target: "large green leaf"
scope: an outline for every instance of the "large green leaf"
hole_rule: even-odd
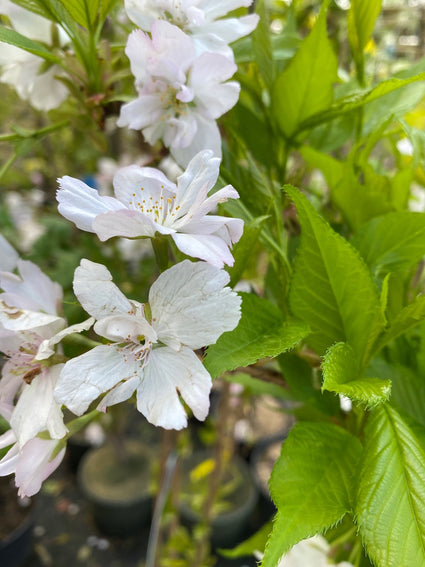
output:
[[[412,430],[395,410],[387,405],[381,405],[371,413],[365,431],[365,440],[364,455],[360,473],[356,509],[356,516],[360,532],[369,555],[378,567],[425,566],[425,454]]]
[[[359,358],[360,365],[366,361],[368,348],[384,325],[377,288],[371,274],[356,250],[342,237],[336,233],[314,209],[305,196],[292,186],[285,186],[286,191],[296,205],[301,226],[301,241],[295,261],[289,296],[290,306],[294,315],[305,321],[316,334],[312,339],[321,354],[335,342],[348,342],[353,348]]]
[[[327,35],[326,28],[326,15],[328,2],[324,2],[320,15],[311,33],[302,43],[297,53],[285,69],[276,79],[272,93],[272,104],[277,122],[283,133],[288,138],[292,138],[298,130],[300,124],[311,116],[327,108],[333,100],[333,85],[337,80],[337,59]]]
[[[425,214],[407,211],[389,213],[375,218],[364,225],[357,235],[353,238],[352,243],[358,250],[371,269],[379,276],[389,272],[403,272],[416,265],[425,255]]]
[[[391,390],[391,380],[383,380],[379,378],[364,376],[360,367],[359,362],[352,348],[346,343],[337,343],[329,349],[322,364],[323,372],[323,389],[344,395],[355,401],[361,402],[367,407],[372,407],[384,401],[388,400]]]
[[[16,31],[0,25],[0,42],[4,42],[15,46],[40,57],[51,63],[60,63],[61,59],[48,50],[45,46],[22,35]]]
[[[309,329],[303,322],[293,319],[284,319],[279,309],[268,301],[252,294],[242,293],[242,316],[238,326],[235,330],[223,334],[219,339],[216,344],[209,347],[204,362],[207,369],[214,378],[226,371],[232,370],[238,367],[244,367],[256,362],[261,358],[274,357],[281,353],[294,347],[297,343],[308,335]]]
[[[290,432],[282,447],[282,454],[274,466],[270,481],[270,492],[278,510],[271,535],[268,541],[262,567],[276,567],[281,556],[288,551],[291,546],[303,539],[322,532],[342,519],[344,515],[352,509],[352,502],[354,495],[357,464],[361,455],[361,444],[357,439],[341,428],[332,424],[316,423],[298,423]]]
[[[307,130],[334,119],[376,100],[390,93],[413,83],[425,80],[425,73],[420,73],[414,76],[404,79],[394,78],[383,81],[375,87],[352,94],[337,100],[326,108],[303,120],[299,127],[300,130]]]

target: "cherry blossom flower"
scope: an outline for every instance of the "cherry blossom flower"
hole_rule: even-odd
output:
[[[179,165],[185,167],[193,156],[203,149],[211,149],[215,156],[221,157],[221,139],[216,120],[236,104],[239,96],[240,85],[236,82],[228,81],[236,71],[236,65],[225,56],[209,52],[197,56],[193,40],[178,28],[165,21],[153,21],[151,28],[151,37],[140,30],[133,31],[129,37],[126,48],[139,98],[122,106],[117,126],[127,126],[132,129],[141,130],[147,142],[152,144],[161,139]]]
[[[203,420],[208,414],[211,377],[193,351],[215,342],[222,333],[236,327],[240,317],[240,299],[229,287],[224,287],[229,280],[227,273],[203,262],[193,263],[186,260],[163,272],[153,284],[149,293],[149,307],[132,300],[128,300],[114,284],[110,272],[102,265],[83,259],[75,272],[74,291],[81,304],[89,314],[96,318],[95,332],[112,342],[97,347],[65,364],[56,387],[56,399],[80,416],[99,395],[109,391],[97,408],[104,411],[108,406],[124,401],[136,393],[138,410],[153,424],[168,429],[181,429],[187,425],[187,417],[179,396],[181,396],[197,418]]]
[[[65,447],[61,448],[53,458],[53,453],[58,445],[58,441],[50,439],[43,439],[36,437],[30,440],[20,450],[12,429],[0,436],[0,449],[8,447],[12,445],[7,453],[0,461],[0,476],[5,476],[11,474],[15,474],[15,484],[18,488],[18,495],[22,497],[26,496],[30,497],[37,493],[40,489],[43,481],[54,472],[61,462],[65,454]]]
[[[125,0],[125,9],[129,17],[137,26],[145,31],[150,31],[151,24],[158,19],[166,20],[180,28],[187,34],[192,36],[198,53],[206,51],[212,51],[233,58],[233,53],[228,44],[252,32],[258,24],[259,17],[255,13],[238,18],[222,18],[229,12],[241,7],[247,7],[252,4],[252,0],[223,0],[219,1],[203,0]]]
[[[207,214],[219,203],[240,196],[232,186],[226,186],[209,197],[208,193],[217,181],[219,170],[219,159],[212,156],[211,150],[204,150],[196,155],[190,162],[185,172],[178,177],[176,185],[169,181],[161,171],[152,168],[133,165],[123,168],[116,173],[113,181],[116,198],[101,196],[96,191],[80,181],[67,176],[59,179],[60,188],[57,194],[59,205],[59,212],[66,218],[74,222],[78,228],[96,233],[102,242],[116,235],[129,238],[154,237],[157,233],[171,236],[179,249],[186,254],[206,261],[218,267],[223,267],[224,264],[233,265],[234,260],[228,248],[240,239],[243,229],[243,220]]]
[[[0,81],[14,87],[19,97],[30,102],[32,106],[38,110],[47,111],[57,107],[68,97],[68,91],[65,85],[55,77],[65,74],[58,65],[52,65],[43,71],[46,62],[42,58],[12,45],[1,43],[0,58],[1,71]],[[0,13],[8,16],[15,30],[25,36],[43,43],[51,44],[52,22],[17,5],[8,0],[0,0]],[[58,34],[60,43],[64,44],[68,40],[65,33],[61,28]]]

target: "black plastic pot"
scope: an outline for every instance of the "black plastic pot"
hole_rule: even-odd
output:
[[[121,458],[113,446],[107,445],[91,450],[85,454],[78,470],[78,478],[79,484],[84,494],[91,504],[94,518],[97,525],[102,532],[107,535],[126,536],[134,534],[149,525],[151,519],[152,503],[151,488],[153,453],[151,448],[136,441],[128,440],[123,445]]]
[[[25,513],[18,524],[7,536],[0,540],[0,567],[18,567],[25,560],[32,550],[33,544],[33,539],[32,535],[34,524],[34,504],[32,503],[25,509]],[[7,507],[7,511],[3,508],[2,513],[11,513],[16,504],[16,509],[20,508],[20,514],[22,514],[22,509],[19,505],[15,490],[12,486],[10,489],[10,496],[11,502]],[[9,484],[9,479],[1,478],[2,484]]]
[[[234,456],[224,476],[224,482],[235,480],[235,490],[226,497],[228,508],[213,516],[210,521],[211,529],[210,542],[213,548],[229,548],[234,546],[250,534],[249,527],[256,504],[258,495],[249,467],[240,457]],[[190,480],[190,471],[211,455],[205,452],[200,452],[194,454],[182,463],[182,473],[181,489],[184,494],[190,494],[193,490]],[[201,513],[190,506],[190,498],[180,498],[178,506],[179,513],[183,523],[190,528],[201,521]]]

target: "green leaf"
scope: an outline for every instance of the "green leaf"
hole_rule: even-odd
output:
[[[355,401],[361,402],[367,407],[372,407],[388,400],[391,390],[391,380],[383,380],[379,378],[371,377],[367,377],[363,375],[357,358],[352,348],[346,343],[336,343],[327,352],[322,365],[323,373],[323,389],[344,395]]]
[[[334,119],[363,106],[384,96],[396,90],[404,87],[413,83],[425,80],[425,72],[405,79],[394,78],[389,79],[380,83],[376,86],[370,89],[358,92],[337,100],[326,108],[326,109],[304,119],[299,126],[299,130],[307,130]]]
[[[272,527],[272,521],[268,522],[253,535],[243,542],[232,549],[220,550],[220,555],[230,558],[236,558],[251,555],[256,551],[264,551],[268,535],[270,534]]]
[[[259,72],[263,78],[268,89],[270,90],[272,86],[274,78],[274,70],[273,53],[271,39],[270,25],[267,8],[264,0],[260,0],[257,4],[256,11],[260,17],[260,19],[256,28],[252,34],[252,44],[255,60],[257,63]]]
[[[381,336],[379,336],[373,346],[372,353],[376,353],[385,345],[410,329],[415,327],[425,320],[425,295],[420,295],[413,301],[402,309],[391,322],[390,325]]]
[[[277,122],[284,135],[289,139],[293,137],[299,129],[300,124],[310,117],[325,110],[331,103],[333,99],[333,85],[337,80],[337,59],[327,36],[326,25],[327,2],[324,2],[318,19],[311,33],[301,44],[300,48],[286,68],[276,79],[272,93],[272,105]]]
[[[246,267],[249,260],[252,259],[252,251],[258,240],[261,232],[266,220],[270,218],[267,216],[263,216],[252,220],[244,225],[244,231],[241,238],[233,247],[232,253],[235,260],[234,265],[227,270],[230,275],[231,279],[229,283],[230,287],[234,287],[242,277],[243,272]]]
[[[369,346],[383,327],[384,323],[381,311],[378,291],[371,274],[356,250],[342,237],[336,233],[316,211],[302,193],[290,185],[283,187],[296,205],[301,226],[301,241],[294,264],[294,269],[289,296],[290,307],[295,316],[305,321],[317,333],[309,339],[321,354],[335,342],[348,342],[354,349],[361,365],[366,361]]]
[[[353,238],[352,243],[358,250],[368,265],[376,274],[381,276],[391,272],[404,272],[417,264],[425,256],[425,214],[407,211],[393,212],[374,218],[362,227],[358,234]]]
[[[59,0],[63,5],[74,20],[80,25],[88,30],[92,31],[99,9],[101,0]]]
[[[61,59],[49,51],[44,45],[30,39],[22,35],[13,29],[7,28],[4,26],[0,26],[0,42],[8,43],[42,58],[51,63],[61,63]]]
[[[261,358],[274,357],[283,352],[292,348],[299,342],[308,335],[309,331],[308,327],[300,321],[293,319],[284,319],[280,310],[268,301],[252,294],[242,293],[242,316],[238,326],[235,330],[221,335],[216,344],[209,347],[204,361],[205,366],[212,376],[216,377],[226,371],[233,370],[238,367],[244,367],[256,362]]]
[[[351,48],[354,52],[363,52],[371,36],[375,23],[381,9],[382,0],[352,0],[350,6],[348,13],[348,37]]]
[[[361,444],[357,439],[343,429],[332,424],[316,423],[299,423],[293,427],[283,445],[281,455],[274,466],[270,481],[270,489],[271,495],[278,509],[272,532],[267,544],[262,567],[276,567],[280,558],[292,546],[299,541],[317,533],[321,533],[341,520],[345,514],[351,510],[356,476],[356,467],[361,455]]]
[[[356,505],[356,515],[360,533],[369,555],[378,567],[425,566],[425,454],[412,430],[395,410],[386,404],[372,411],[365,429],[365,445]]]
[[[361,82],[364,78],[364,50],[370,38],[377,18],[381,9],[382,0],[352,0],[350,6],[348,13],[347,28],[347,34],[351,49],[356,63],[357,73]]]

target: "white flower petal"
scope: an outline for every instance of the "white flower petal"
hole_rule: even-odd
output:
[[[9,272],[13,271],[17,264],[19,256],[15,250],[4,237],[0,233],[0,271]]]
[[[131,203],[136,209],[138,202],[143,203],[143,198],[147,203],[151,200],[159,200],[161,195],[165,198],[174,196],[176,189],[176,185],[170,181],[160,170],[149,167],[140,167],[136,165],[131,165],[120,169],[114,174],[113,184],[116,197],[127,207]]]
[[[221,134],[215,121],[206,118],[198,114],[196,117],[197,128],[196,133],[189,147],[180,147],[170,146],[170,153],[178,164],[183,168],[187,167],[192,158],[196,156],[199,152],[208,148],[212,151],[214,156],[221,158]]]
[[[87,409],[91,402],[123,380],[128,379],[135,375],[140,365],[124,360],[121,350],[113,345],[101,345],[91,350],[86,353],[67,362],[62,371],[55,390],[55,397],[58,402],[64,404],[76,415],[82,415]]]
[[[120,115],[117,121],[117,126],[120,127],[128,126],[130,129],[141,130],[159,120],[162,114],[162,106],[160,98],[156,95],[141,93],[138,98],[121,106]],[[158,138],[152,137],[152,141],[148,139],[149,143],[154,143]]]
[[[225,241],[220,237],[209,234],[205,235],[199,234],[184,234],[176,233],[171,236],[180,251],[189,256],[203,260],[218,268],[223,268],[224,264],[231,266],[234,264],[234,259]]]
[[[142,315],[136,317],[133,313],[106,317],[100,320],[96,323],[94,328],[96,333],[108,339],[119,343],[128,340],[132,340],[136,345],[139,341],[139,337],[146,337],[146,339],[156,343],[156,334],[152,327]]]
[[[60,407],[53,397],[53,392],[59,375],[64,365],[56,365],[46,369],[32,380],[31,384],[25,385],[17,403],[11,419],[10,424],[16,435],[18,444],[20,448],[42,431],[48,430],[51,438],[60,439],[66,434],[67,430],[63,422],[63,415]],[[35,412],[33,408],[37,408]]]
[[[75,324],[59,332],[49,339],[46,339],[41,343],[34,360],[44,360],[48,358],[53,355],[55,351],[53,347],[57,344],[66,336],[70,334],[77,333],[87,330],[94,324],[95,319],[92,317],[81,323]]]
[[[96,217],[93,223],[93,228],[101,241],[117,236],[128,238],[134,238],[142,236],[147,237],[154,237],[155,233],[168,234],[174,232],[156,223],[148,216],[138,211],[124,209],[119,211],[102,214]]]
[[[236,9],[242,7],[248,7],[252,4],[253,0],[215,0],[212,2],[209,0],[200,0],[199,4],[199,8],[204,11],[209,21],[219,18]]]
[[[178,391],[199,420],[203,420],[207,416],[209,407],[209,394],[211,387],[211,377],[193,352],[189,349],[183,347],[178,353],[167,347],[162,347],[154,350],[151,354],[148,365],[143,368],[143,374],[141,382],[137,390],[137,408],[152,424],[169,429],[181,429],[187,425],[187,418],[179,397]]]
[[[140,382],[140,377],[137,375],[121,383],[116,386],[105,396],[97,407],[97,410],[105,412],[109,406],[125,401],[131,397],[138,386]]]
[[[86,259],[82,259],[79,267],[75,270],[73,286],[75,294],[83,307],[89,314],[98,319],[111,315],[122,313],[127,313],[133,310],[133,306],[112,281],[112,276],[105,266],[90,261]]]
[[[21,278],[11,273],[0,273],[0,286],[6,293],[0,296],[4,302],[9,305],[33,311],[40,310],[52,315],[57,315],[57,312],[61,305],[63,294],[61,286],[57,283],[52,281],[48,276],[43,273],[39,267],[30,261],[18,260],[17,265]]]
[[[219,174],[220,160],[214,156],[212,150],[206,149],[196,154],[190,161],[184,173],[177,178],[177,201],[183,213],[187,212],[192,204],[196,201],[198,195],[201,189],[207,194],[211,188],[215,185]]]
[[[259,21],[259,17],[258,14],[251,14],[237,18],[230,18],[220,19],[205,25],[201,30],[205,33],[210,33],[219,37],[227,43],[231,43],[251,33],[256,28]]]
[[[25,445],[16,463],[15,480],[15,485],[19,488],[18,495],[31,497],[40,490],[42,482],[59,466],[65,454],[65,448],[61,449],[59,453],[51,460],[52,454],[57,444],[56,440],[47,440],[34,438]]]
[[[234,329],[239,322],[241,299],[229,288],[223,288],[229,281],[229,276],[226,272],[206,263],[200,262],[193,263],[185,260],[162,273],[153,284],[149,293],[149,302],[152,313],[152,325],[157,333],[159,340],[176,349],[181,345],[186,345],[193,349],[197,349],[215,342],[222,333]]]
[[[0,323],[6,330],[18,331],[33,330],[41,333],[41,328],[45,327],[47,332],[53,334],[62,329],[65,325],[65,321],[63,318],[52,315],[39,312],[22,309],[15,307],[8,306],[5,302],[0,299]]]
[[[73,222],[79,228],[86,231],[93,232],[92,224],[95,217],[99,214],[111,211],[122,209],[123,205],[113,197],[99,195],[99,193],[81,181],[67,176],[58,179],[59,185],[59,189],[56,196],[59,203],[58,210],[64,217]]]

